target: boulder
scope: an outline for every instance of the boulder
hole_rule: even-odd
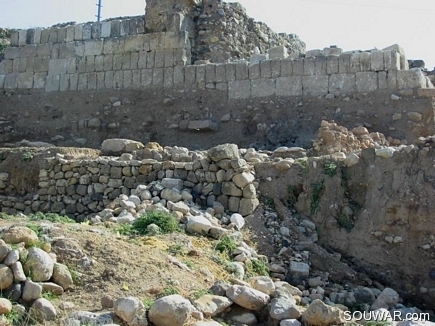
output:
[[[240,158],[238,148],[238,146],[234,144],[223,144],[212,148],[208,150],[208,154],[212,161],[217,162],[218,162],[224,159],[228,159],[233,160],[238,159]]]
[[[206,218],[203,216],[199,215],[197,216],[189,217],[188,220],[186,227],[186,231],[192,233],[207,234],[211,227],[212,227],[212,223]]]
[[[2,238],[6,243],[13,244],[17,244],[23,242],[24,242],[26,246],[27,246],[37,241],[38,241],[38,237],[36,233],[32,230],[29,228],[22,226],[12,226],[4,232]]]
[[[371,306],[371,310],[374,310],[378,309],[383,308],[388,310],[392,308],[398,303],[399,299],[399,294],[394,290],[390,288],[385,288],[375,301],[373,303]]]
[[[29,314],[34,318],[37,320],[42,321],[48,321],[53,320],[56,318],[57,314],[56,310],[52,304],[51,303],[51,302],[44,298],[38,298],[33,304],[30,309]]]
[[[46,252],[41,249],[37,248],[30,248],[28,251],[28,255],[27,260],[23,267],[27,275],[30,275],[32,280],[36,282],[41,282],[48,281],[52,277],[53,273],[54,266],[54,262],[50,256]]]
[[[235,224],[238,230],[241,230],[245,224],[245,220],[244,220],[243,216],[237,213],[233,213],[230,218],[230,222]]]
[[[104,140],[101,146],[101,151],[103,155],[119,155],[126,152],[130,153],[137,150],[144,148],[144,145],[140,142],[132,140],[124,139],[108,139]]]
[[[344,312],[338,308],[324,304],[321,300],[317,299],[311,303],[303,314],[303,320],[307,323],[314,326],[326,326],[340,324],[345,321],[344,316]]]
[[[275,298],[271,300],[270,315],[274,320],[293,319],[297,319],[301,316],[301,312],[297,305],[295,304],[293,300],[290,300],[284,297],[278,297],[280,298]]]
[[[4,245],[0,245],[0,262],[3,262],[7,256],[8,256],[11,251],[11,249],[9,245],[3,244]]]
[[[23,291],[22,298],[25,301],[30,302],[37,299],[41,297],[42,290],[42,286],[28,279],[25,283]]]
[[[238,187],[243,189],[245,187],[249,184],[253,182],[255,179],[255,178],[251,173],[247,172],[242,172],[244,173],[236,174],[232,179],[232,180]]]
[[[251,288],[246,286],[234,285],[228,288],[226,292],[226,296],[234,302],[240,306],[249,310],[258,311],[265,307],[269,301],[270,297],[266,294],[260,291]]]
[[[59,263],[55,263],[54,265],[52,278],[55,283],[59,285],[65,290],[67,290],[73,286],[73,280],[70,272],[67,266],[64,265]]]
[[[271,278],[266,276],[259,276],[249,279],[249,281],[250,285],[255,289],[264,293],[268,295],[270,295],[274,292],[275,288],[275,284]]]
[[[115,301],[113,306],[115,314],[123,320],[129,324],[131,324],[134,320],[137,315],[143,315],[145,311],[144,310],[144,306],[142,302],[138,299],[134,297],[123,297],[125,298],[120,298]]]
[[[0,264],[0,290],[4,290],[8,288],[13,284],[14,278],[12,270],[7,266],[3,264]]]
[[[163,189],[160,195],[161,198],[175,203],[180,201],[182,200],[182,196],[179,190],[175,189],[174,189],[167,188]]]
[[[9,314],[12,310],[12,304],[9,300],[4,298],[0,298],[0,315],[4,315]]]
[[[175,294],[161,298],[155,301],[153,305],[150,307],[148,316],[150,321],[157,326],[183,326],[190,317],[194,309],[189,300],[186,299],[179,295]]]
[[[224,311],[234,303],[226,297],[215,295],[211,295],[206,295],[202,296],[194,302],[195,307],[207,317],[212,317],[217,315]]]

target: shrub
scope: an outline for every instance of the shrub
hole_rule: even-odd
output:
[[[261,276],[269,276],[269,269],[264,261],[260,259],[253,259],[246,262],[245,261],[246,272],[246,276],[248,277]]]
[[[216,250],[222,253],[227,254],[227,256],[230,256],[233,251],[237,248],[237,246],[233,239],[228,236],[224,236],[215,247]]]
[[[338,167],[334,162],[327,162],[324,166],[324,173],[329,176],[332,177],[336,175]]]
[[[133,228],[138,234],[143,235],[147,234],[147,227],[151,224],[155,224],[160,228],[162,233],[169,233],[180,232],[181,230],[179,227],[178,223],[173,216],[167,213],[161,212],[152,212],[150,213],[145,213],[135,220],[133,224]]]

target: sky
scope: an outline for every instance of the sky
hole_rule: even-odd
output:
[[[408,59],[423,59],[426,63],[426,67],[431,70],[435,67],[435,28],[434,24],[435,0],[358,0],[239,0],[247,10],[248,15],[267,24],[276,32],[295,33],[307,44],[307,50],[322,49],[331,45],[336,45],[346,51],[355,50],[381,49],[396,43],[404,48]],[[96,20],[97,0],[0,0],[0,27],[19,28],[46,27],[59,23],[74,21],[79,23]],[[144,13],[145,0],[101,0],[103,6],[102,11],[102,19],[123,16],[136,16]]]

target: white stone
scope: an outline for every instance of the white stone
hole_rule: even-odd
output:
[[[241,230],[245,224],[245,220],[244,220],[243,216],[237,213],[233,213],[230,218],[230,222],[235,224],[238,230]]]

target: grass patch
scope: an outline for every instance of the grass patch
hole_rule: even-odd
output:
[[[26,227],[32,230],[36,233],[38,237],[41,235],[42,231],[42,227],[40,225],[32,223],[30,223],[26,225]]]
[[[338,167],[335,162],[327,162],[324,166],[324,173],[330,177],[332,177],[336,175]]]
[[[319,205],[321,196],[323,192],[324,188],[324,186],[323,181],[319,183],[313,183],[311,184],[312,190],[312,195],[310,207],[310,212],[312,215],[316,213],[319,209],[320,207]]]
[[[73,268],[72,268],[68,266],[69,271],[71,275],[73,282],[73,284],[78,285],[82,285],[83,283],[82,273],[79,272]]]
[[[194,300],[196,300],[203,296],[208,294],[212,294],[210,290],[208,289],[201,289],[199,290],[193,291],[190,295],[190,297]]]
[[[270,209],[275,210],[276,208],[275,209],[275,204],[273,199],[269,197],[261,197],[260,200],[264,205]]]
[[[298,165],[306,174],[309,170],[308,158],[299,158],[294,161],[294,164]]]
[[[177,244],[173,244],[175,245],[171,245],[165,250],[172,255],[176,256],[177,255],[183,256],[187,253],[185,253],[185,247],[183,245]]]
[[[232,253],[237,247],[236,243],[234,241],[231,237],[227,236],[224,236],[217,244],[215,248],[215,249],[223,254],[226,254],[229,258]]]
[[[167,213],[159,212],[153,212],[147,213],[142,215],[133,222],[132,228],[140,235],[144,235],[148,233],[147,227],[152,224],[156,225],[160,228],[162,233],[166,234],[167,233],[182,232],[178,224],[178,223],[172,215]]]
[[[124,235],[128,236],[130,235],[134,235],[138,233],[137,230],[134,229],[132,224],[126,223],[121,223],[116,230],[116,232],[120,235]]]
[[[10,325],[21,325],[22,317],[24,316],[20,316],[20,315],[16,310],[12,310],[12,311],[5,315],[6,320],[7,320]]]
[[[37,212],[39,213],[29,215],[29,220],[37,221],[41,220],[45,220],[50,221],[54,223],[75,223],[77,222],[67,216],[61,215],[54,213],[47,213]]]
[[[349,217],[343,214],[341,214],[337,219],[337,223],[339,227],[344,229],[350,232],[354,226],[354,221]]]
[[[22,161],[26,163],[30,162],[33,158],[33,154],[29,151],[28,150],[24,150],[22,156]]]
[[[161,293],[156,297],[161,298],[167,296],[176,294],[180,294],[180,291],[176,288],[172,286],[168,286],[164,288],[162,293]]]
[[[264,261],[260,259],[253,259],[246,262],[245,261],[246,277],[265,276],[269,276],[269,269]]]
[[[41,294],[41,297],[46,299],[50,301],[52,301],[58,298],[59,296],[55,294],[52,292],[45,292]]]
[[[145,309],[148,310],[149,310],[151,306],[152,306],[155,301],[155,300],[147,298],[144,298],[142,301],[143,304]]]

